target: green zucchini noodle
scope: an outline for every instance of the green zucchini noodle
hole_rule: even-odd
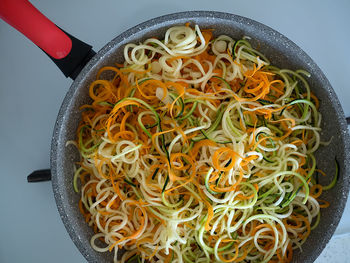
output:
[[[162,39],[150,38],[137,44],[131,43],[124,47],[124,63],[102,68],[88,90],[93,103],[82,106],[82,119],[77,131],[77,139],[74,143],[82,156],[74,175],[74,189],[81,194],[79,208],[86,221],[95,231],[90,244],[98,252],[114,252],[114,262],[214,262],[291,262],[293,249],[301,249],[311,231],[320,222],[320,208],[328,207],[329,203],[319,199],[322,191],[333,187],[337,178],[325,189],[319,184],[316,178],[320,171],[313,153],[320,147],[321,115],[318,110],[319,102],[311,90],[306,79],[310,74],[302,70],[295,71],[273,67],[265,55],[253,48],[248,37],[237,40],[225,35],[216,36],[212,29],[201,30],[198,26],[182,25],[169,28]]]

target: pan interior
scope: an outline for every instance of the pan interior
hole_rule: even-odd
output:
[[[81,113],[78,107],[90,102],[88,94],[89,84],[95,79],[98,69],[104,66],[123,62],[123,46],[129,42],[137,43],[150,37],[163,37],[166,29],[174,25],[179,25],[189,22],[197,24],[202,28],[214,28],[214,35],[226,34],[235,39],[247,36],[252,38],[251,43],[269,58],[272,64],[282,68],[295,69],[304,69],[312,74],[308,81],[312,90],[320,100],[320,111],[322,115],[322,129],[321,137],[322,141],[331,141],[329,146],[321,147],[316,154],[319,168],[327,173],[328,177],[322,179],[321,183],[328,184],[335,171],[334,161],[336,158],[340,165],[340,176],[336,187],[322,194],[321,198],[330,202],[331,206],[321,210],[321,220],[319,225],[311,234],[306,242],[302,247],[303,251],[294,251],[293,262],[313,262],[321,252],[333,234],[342,214],[346,201],[349,189],[349,177],[347,176],[349,167],[349,139],[343,111],[335,93],[325,76],[308,55],[287,38],[268,27],[247,18],[225,13],[200,11],[173,14],[153,19],[128,30],[117,37],[100,50],[96,55],[86,66],[72,85],[64,100],[57,119],[52,142],[51,161],[53,188],[59,212],[64,223],[74,243],[89,262],[112,262],[112,253],[100,253],[93,250],[90,245],[90,239],[93,234],[92,230],[86,223],[78,208],[79,195],[73,191],[73,163],[79,160],[78,151],[72,146],[65,147],[67,141],[74,140]]]

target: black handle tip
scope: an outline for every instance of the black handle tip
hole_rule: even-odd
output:
[[[50,181],[51,179],[51,173],[50,169],[44,169],[42,170],[37,170],[33,172],[29,175],[27,176],[27,180],[29,183],[33,182],[37,182]]]
[[[72,41],[72,47],[70,53],[65,57],[61,59],[56,59],[47,54],[56,65],[63,73],[67,77],[69,77],[74,80],[83,68],[96,53],[92,48],[92,46],[78,39],[66,32],[60,28]]]

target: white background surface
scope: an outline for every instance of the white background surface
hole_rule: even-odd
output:
[[[0,20],[0,174],[1,178],[0,193],[0,263],[35,262],[85,262],[66,232],[56,208],[50,183],[26,184],[26,177],[32,170],[49,167],[50,142],[54,124],[60,105],[72,81],[65,78],[43,52]],[[277,1],[193,0],[179,1],[155,0],[140,1],[100,0],[79,0],[73,1],[65,0],[55,1],[33,0],[32,3],[57,24],[76,37],[93,45],[96,51],[113,38],[130,27],[151,18],[169,13],[190,10],[212,10],[229,12],[251,18],[272,27],[292,40],[310,55],[325,73],[339,97],[346,115],[350,116],[350,91],[349,84],[350,62],[349,52],[350,34],[350,1],[345,0],[339,1]],[[349,262],[349,254],[350,240],[349,235],[343,234],[350,232],[350,210],[348,206],[334,238],[317,262]]]

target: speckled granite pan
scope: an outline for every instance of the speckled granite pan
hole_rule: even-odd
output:
[[[320,100],[321,105],[320,110],[323,116],[323,125],[322,140],[328,140],[332,138],[332,143],[326,147],[321,147],[317,153],[319,167],[329,174],[334,174],[334,157],[338,160],[340,167],[340,176],[339,181],[335,188],[323,194],[322,198],[330,201],[331,206],[321,211],[322,215],[320,225],[313,231],[303,247],[303,252],[295,251],[293,262],[311,263],[317,258],[332,236],[337,226],[343,212],[349,190],[349,155],[350,151],[349,137],[343,111],[335,93],[326,77],[312,59],[294,43],[279,33],[268,27],[252,20],[240,16],[217,12],[195,11],[167,15],[150,20],[128,30],[115,38],[97,53],[85,67],[70,88],[64,100],[58,116],[52,140],[51,157],[52,180],[54,193],[60,215],[67,230],[76,246],[88,261],[101,263],[112,262],[112,255],[108,253],[98,253],[90,247],[90,239],[93,233],[84,220],[78,209],[79,195],[74,192],[72,183],[73,173],[73,162],[78,160],[78,155],[76,149],[65,146],[66,141],[75,139],[75,133],[80,117],[79,105],[89,102],[88,93],[88,87],[95,77],[98,69],[104,66],[123,61],[122,51],[125,44],[131,42],[135,43],[150,37],[156,36],[161,37],[169,26],[182,24],[189,22],[198,24],[202,28],[213,28],[216,35],[225,34],[237,39],[245,35],[251,36],[253,45],[258,48],[278,67],[294,69],[304,69],[311,73],[309,81],[312,90]],[[328,178],[322,183],[327,183]]]

